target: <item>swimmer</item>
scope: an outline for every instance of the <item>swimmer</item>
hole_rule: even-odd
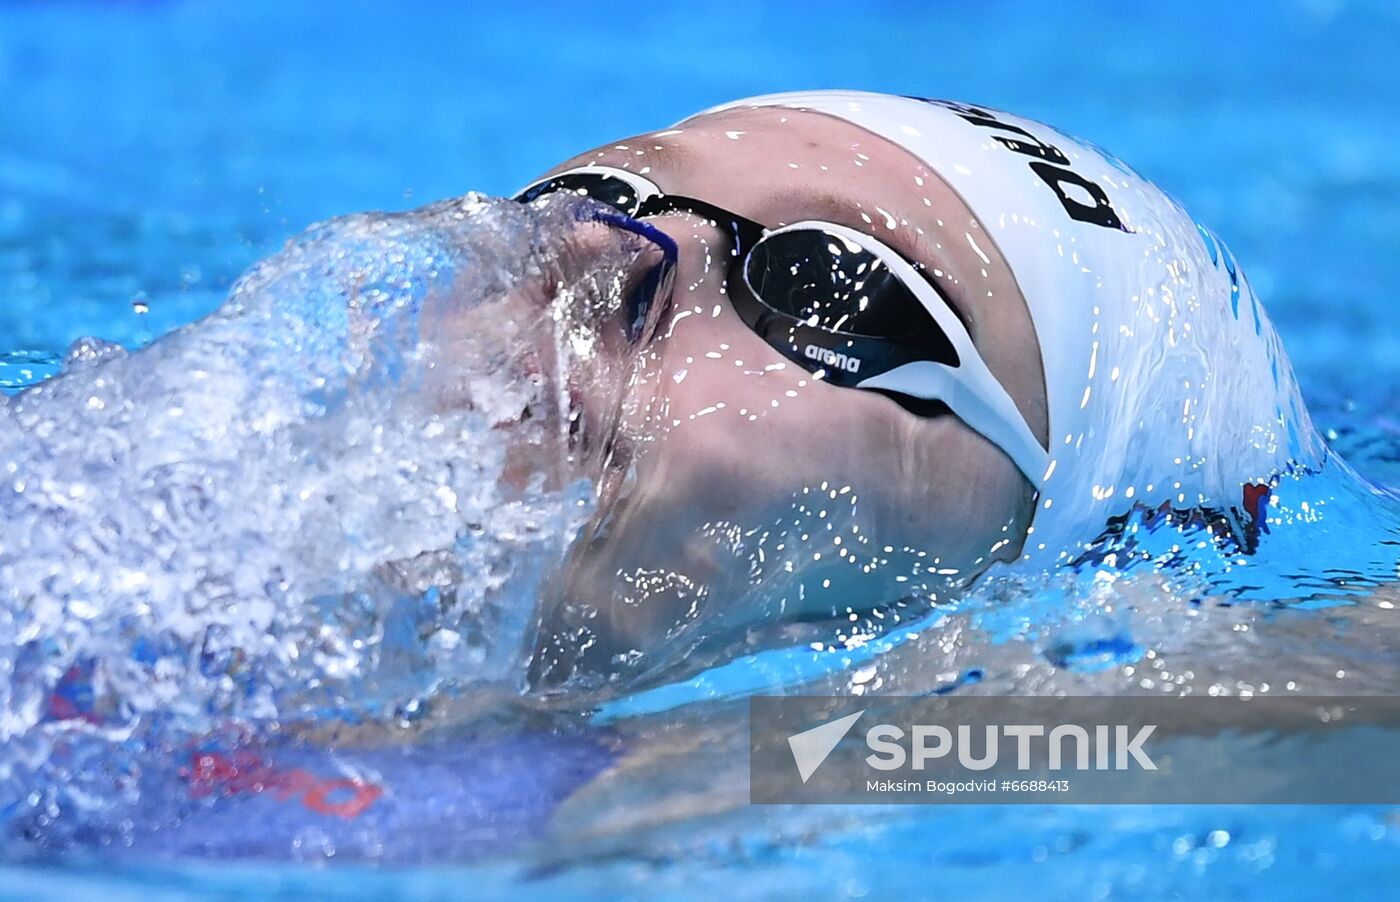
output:
[[[617,209],[676,261],[671,281],[648,299],[652,336],[641,348],[598,486],[599,508],[546,593],[530,668],[535,686],[577,685],[696,669],[709,648],[769,624],[856,619],[911,597],[946,598],[998,565],[1045,568],[1074,560],[1129,510],[1212,511],[1257,526],[1279,477],[1319,467],[1326,452],[1309,420],[1278,338],[1228,248],[1170,198],[1110,155],[1049,127],[986,107],[858,92],[815,92],[763,96],[716,107],[666,129],[604,145],[563,162],[518,192],[521,202],[572,191]]]

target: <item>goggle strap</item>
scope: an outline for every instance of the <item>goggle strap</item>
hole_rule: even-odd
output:
[[[802,229],[818,229],[836,235],[875,255],[906,288],[911,291],[951,342],[962,364],[955,369],[930,360],[906,364],[859,382],[857,387],[885,389],[929,400],[940,400],[970,427],[1004,450],[1034,487],[1040,485],[1048,465],[1048,455],[1002,385],[990,372],[962,323],[945,300],[905,258],[873,236],[841,225],[805,220],[787,226],[772,233]]]
[[[1011,398],[978,358],[964,358],[967,362],[956,370],[934,361],[921,361],[905,364],[861,381],[856,387],[892,391],[918,398],[942,401],[969,427],[1000,448],[1007,455],[1033,486],[1040,486],[1048,466],[1049,456],[1032,432]]]

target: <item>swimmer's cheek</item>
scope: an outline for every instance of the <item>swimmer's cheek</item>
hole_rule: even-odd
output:
[[[679,659],[723,618],[715,604],[737,602],[746,568],[740,568],[688,517],[678,519],[644,509],[625,512],[594,534],[583,539],[545,593],[539,629],[530,664],[530,684],[536,689],[548,690],[567,685],[592,687],[649,674]]]

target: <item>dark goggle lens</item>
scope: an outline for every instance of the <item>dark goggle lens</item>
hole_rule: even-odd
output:
[[[749,286],[764,305],[814,328],[851,335],[889,340],[922,352],[923,357],[956,366],[959,359],[949,340],[914,293],[872,252],[843,237],[815,228],[777,233],[766,237],[750,251],[744,269]]]
[[[628,215],[635,215],[641,204],[636,189],[621,179],[603,174],[573,173],[552,178],[529,187],[516,196],[515,201],[529,202],[548,194],[560,191],[569,191],[581,196],[589,197],[613,207]]]
[[[745,264],[748,283],[765,305],[817,328],[870,337],[893,338],[909,336],[915,333],[913,325],[929,317],[917,300],[874,254],[834,234],[814,229],[779,233],[765,238],[752,249]]]

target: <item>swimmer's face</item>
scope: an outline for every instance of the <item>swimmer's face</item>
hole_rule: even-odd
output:
[[[1034,492],[1007,456],[953,415],[916,416],[884,394],[827,384],[786,359],[748,328],[732,307],[731,292],[747,291],[727,234],[693,214],[670,213],[651,220],[677,242],[680,252],[674,290],[653,342],[642,352],[619,440],[629,471],[604,488],[601,528],[580,544],[559,592],[566,616],[575,641],[618,654],[681,636],[708,617],[742,622],[748,614],[728,610],[750,595],[791,614],[822,615],[894,600],[914,584],[932,592],[975,575],[996,561],[1017,556],[1034,504]],[[823,114],[771,108],[729,111],[691,119],[676,128],[612,143],[562,163],[553,172],[594,164],[638,172],[668,193],[698,198],[772,228],[802,220],[824,220],[873,235],[934,276],[966,324],[974,343],[1043,444],[1046,436],[1046,405],[1039,351],[1027,306],[995,244],[961,199],[917,158],[880,137]]]

